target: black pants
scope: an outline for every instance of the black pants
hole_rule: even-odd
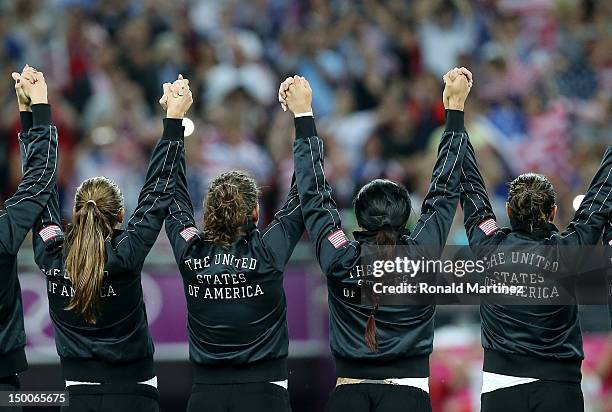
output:
[[[192,390],[187,409],[188,412],[291,412],[288,391],[284,388],[271,383],[245,383],[243,384],[194,384]]]
[[[350,384],[340,385],[335,388],[331,396],[328,406],[328,412],[432,412],[431,403],[428,393],[415,387],[383,384],[361,384]]]
[[[20,390],[20,384],[19,379],[17,375],[13,375],[8,377],[0,378],[0,391],[16,391]],[[21,412],[23,408],[19,407],[0,407],[0,412]]]
[[[538,381],[534,382],[501,389],[486,393],[481,396],[481,412],[584,412],[584,403],[583,396],[580,384],[576,383],[571,383],[548,381]]]
[[[102,384],[100,385],[76,385],[66,387],[69,394],[69,405],[61,408],[62,412],[159,412],[159,395],[157,389],[149,385],[137,384]]]

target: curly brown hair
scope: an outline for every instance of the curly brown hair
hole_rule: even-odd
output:
[[[540,227],[546,224],[553,209],[556,203],[556,194],[553,185],[545,176],[534,173],[527,173],[521,175],[511,182],[508,198],[508,203],[510,207],[512,214],[511,218],[519,223],[528,225],[533,229],[535,227]]]
[[[228,247],[239,235],[243,234],[243,228],[258,202],[259,191],[255,180],[247,173],[243,171],[232,171],[221,174],[210,183],[205,202],[204,225],[204,234],[206,239],[223,246]]]

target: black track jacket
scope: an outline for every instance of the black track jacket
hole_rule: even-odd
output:
[[[153,343],[149,333],[141,283],[141,271],[146,257],[157,238],[174,192],[179,158],[184,152],[183,128],[179,119],[165,119],[163,136],[153,151],[144,185],[141,191],[137,207],[128,222],[126,230],[116,230],[113,236],[106,243],[106,274],[101,291],[100,312],[94,325],[88,324],[79,313],[65,310],[69,303],[73,291],[69,277],[64,270],[64,235],[61,224],[57,193],[53,194],[33,231],[35,259],[38,266],[46,277],[50,314],[53,325],[57,351],[60,356],[63,376],[65,380],[108,383],[137,382],[148,380],[155,376],[153,364]]]
[[[362,244],[371,240],[348,241],[341,227],[340,215],[331,196],[331,190],[324,173],[323,141],[318,137],[313,117],[295,118],[296,136],[294,147],[294,157],[298,191],[306,228],[314,245],[317,259],[327,279],[330,314],[330,341],[332,353],[335,359],[337,376],[342,377],[379,379],[429,376],[429,356],[432,351],[433,342],[435,306],[381,306],[376,313],[376,322],[379,340],[379,350],[373,353],[364,342],[364,330],[373,307],[343,297],[345,291],[353,291],[358,295],[360,288],[360,279],[369,274],[360,264]],[[446,128],[442,136],[429,190],[423,202],[420,218],[411,234],[400,236],[397,244],[410,245],[433,245],[440,246],[445,244],[458,205],[460,172],[468,137],[463,124],[463,111],[447,111]],[[358,240],[363,237],[361,232],[356,232],[355,236]]]
[[[32,113],[21,112],[22,130],[19,136],[23,175],[22,180],[15,194],[5,202],[4,208],[0,209],[0,378],[13,375],[26,369],[27,365],[24,349],[26,343],[20,287],[17,275],[17,253],[27,234],[41,213],[51,194],[56,181],[58,156],[58,141],[57,130],[51,123],[50,106],[45,104],[32,105]]]
[[[246,224],[245,235],[238,238],[227,248],[204,239],[204,235],[195,228],[192,205],[187,188],[185,160],[182,156],[179,162],[179,176],[175,193],[165,225],[183,281],[188,311],[189,356],[194,368],[194,383],[215,384],[280,381],[287,379],[288,332],[286,316],[287,307],[283,286],[283,272],[294,248],[304,232],[304,226],[294,178],[285,204],[275,215],[274,219],[266,229],[261,231],[252,223]]]
[[[481,304],[482,344],[485,350],[484,371],[506,375],[563,381],[579,382],[581,378],[580,366],[583,358],[582,341],[576,305],[503,305]],[[532,232],[520,227],[498,229],[482,176],[478,169],[473,149],[470,144],[463,164],[461,180],[461,203],[464,213],[464,221],[470,245],[474,248],[493,246],[518,246],[535,248],[544,246],[560,260],[565,247],[588,245],[597,245],[612,210],[612,148],[607,149],[600,167],[589,186],[583,201],[566,230],[560,234],[551,223],[547,228],[537,229]]]

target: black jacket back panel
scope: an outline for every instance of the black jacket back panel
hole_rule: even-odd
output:
[[[33,114],[22,113],[22,132],[19,136],[19,146],[21,151],[23,175],[22,180],[15,194],[5,202],[4,208],[0,210],[0,378],[13,375],[26,369],[27,365],[24,350],[26,339],[24,327],[21,292],[17,274],[17,253],[27,234],[41,213],[51,194],[56,181],[58,156],[58,139],[56,127],[52,126],[49,105],[33,105]]]
[[[543,379],[579,382],[581,378],[580,367],[583,357],[582,340],[576,305],[502,305],[482,304],[480,308],[482,325],[482,343],[485,350],[484,371],[508,375]],[[493,246],[527,246],[538,247],[545,246],[559,259],[563,259],[563,248],[573,246],[596,245],[602,235],[602,231],[612,212],[612,147],[606,151],[601,166],[590,184],[583,201],[566,230],[560,233],[552,226],[531,232],[523,228],[499,229],[490,225],[480,229],[484,222],[496,220],[490,204],[482,176],[478,170],[473,148],[469,145],[463,165],[461,183],[461,199],[466,229],[471,246],[478,248]]]
[[[366,269],[360,266],[361,242],[348,240],[342,231],[340,215],[331,196],[331,189],[325,178],[323,163],[323,142],[317,135],[313,117],[296,118],[296,140],[294,146],[294,154],[297,185],[306,228],[313,243],[318,261],[327,278],[330,315],[330,329],[331,349],[336,361],[336,374],[342,377],[379,379],[429,376],[429,355],[432,351],[434,327],[433,319],[435,306],[380,306],[375,315],[380,350],[372,352],[363,341],[366,323],[372,311],[372,307],[344,296],[359,296],[361,278],[368,275]],[[459,183],[461,166],[468,137],[463,125],[463,112],[448,111],[446,128],[441,140],[429,190],[422,205],[421,216],[412,233],[401,238],[398,243],[408,245],[445,245],[459,199]]]
[[[182,276],[188,311],[189,356],[194,365],[194,382],[199,383],[233,383],[278,381],[287,379],[286,359],[288,352],[288,333],[286,315],[287,308],[283,286],[283,270],[304,230],[302,215],[294,179],[285,204],[275,215],[274,221],[262,232],[251,223],[245,227],[245,235],[238,238],[227,248],[206,240],[195,226],[192,205],[187,188],[184,156],[180,161],[180,171],[176,191],[165,226]]]
[[[52,196],[34,229],[34,247],[36,263],[46,277],[51,319],[53,323],[57,351],[61,359],[64,378],[72,381],[115,382],[136,382],[150,379],[155,375],[153,364],[153,343],[149,333],[140,276],[144,262],[160,231],[174,192],[179,157],[184,152],[183,141],[183,130],[180,120],[165,119],[163,136],[154,149],[144,185],[140,194],[137,207],[128,222],[126,230],[116,230],[113,237],[106,242],[106,256],[105,277],[100,294],[100,311],[95,324],[88,324],[79,313],[65,310],[69,303],[73,290],[68,275],[64,270],[64,234],[61,226],[57,192]]]

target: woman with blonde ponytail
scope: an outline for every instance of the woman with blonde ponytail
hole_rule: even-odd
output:
[[[112,237],[115,227],[122,222],[124,213],[122,196],[117,185],[105,177],[96,177],[87,180],[78,188],[75,196],[74,221],[66,235],[65,246],[67,251],[65,261],[65,269],[70,279],[74,292],[69,304],[65,309],[80,313],[88,323],[95,324],[100,308],[100,291],[103,285],[104,271],[106,260],[106,241]]]
[[[163,134],[153,151],[147,174],[137,207],[128,222],[125,230],[120,229],[125,215],[123,198],[117,185],[105,177],[94,177],[83,182],[76,191],[72,220],[64,234],[61,223],[57,193],[55,189],[34,229],[34,247],[36,263],[46,276],[48,297],[57,350],[60,357],[62,372],[70,397],[69,406],[62,407],[64,412],[98,411],[103,412],[155,412],[159,410],[157,382],[153,361],[153,343],[149,332],[141,282],[141,271],[146,257],[159,234],[175,191],[179,160],[184,154],[182,118],[191,105],[192,97],[187,80],[180,76],[174,84],[164,84],[164,94],[159,102],[166,111]]]
[[[433,317],[436,308],[432,305],[410,306],[384,306],[374,297],[365,301],[361,297],[362,292],[369,293],[368,288],[361,286],[373,283],[373,273],[365,258],[368,247],[378,251],[377,259],[389,259],[398,245],[413,249],[427,244],[438,249],[446,243],[458,202],[461,165],[468,137],[463,125],[463,106],[471,87],[471,73],[464,68],[451,71],[445,77],[444,103],[447,110],[446,129],[442,136],[429,190],[424,200],[421,215],[413,231],[405,229],[412,209],[410,197],[405,187],[389,180],[376,179],[362,187],[356,197],[354,207],[357,222],[362,230],[354,233],[355,241],[350,241],[342,229],[340,215],[335,206],[324,172],[323,142],[317,135],[311,106],[312,92],[306,80],[298,76],[286,80],[280,87],[279,101],[295,115],[296,140],[293,147],[297,187],[306,228],[314,246],[319,263],[327,279],[330,314],[330,344],[336,367],[337,381],[328,408],[333,412],[393,412],[398,411],[431,412],[431,406],[428,392],[429,358],[433,345]]]

